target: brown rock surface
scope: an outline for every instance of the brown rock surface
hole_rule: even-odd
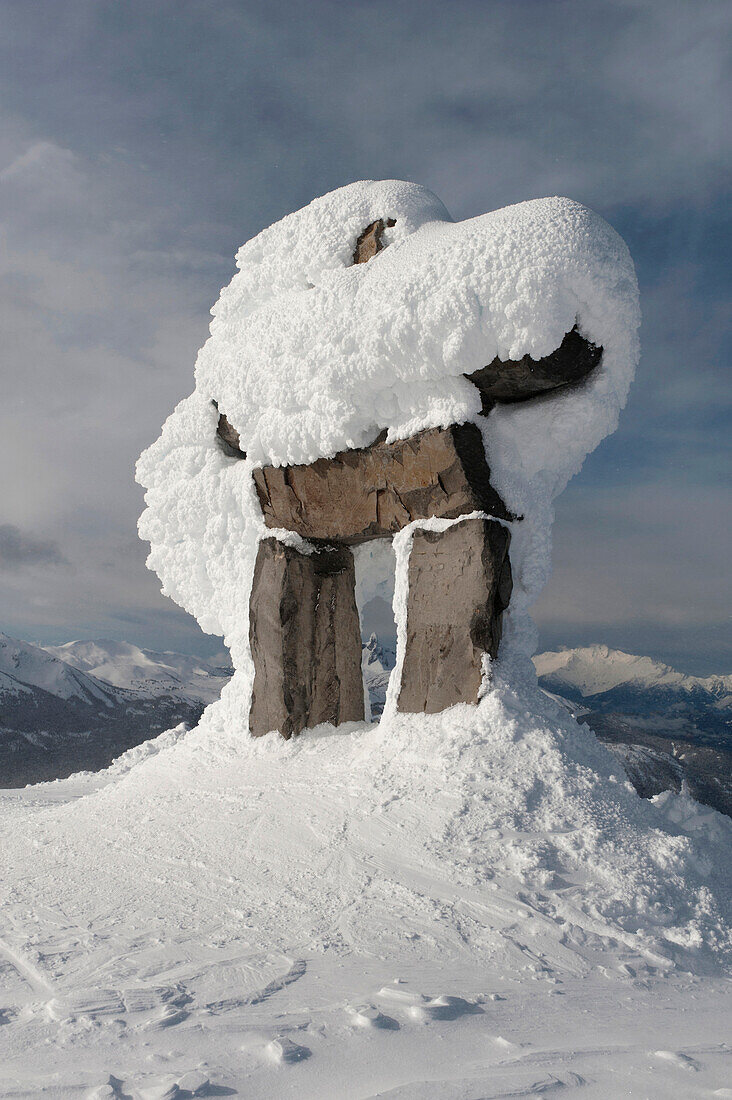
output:
[[[459,702],[478,702],[483,654],[497,655],[501,632],[501,614],[508,605],[512,584],[508,551],[510,535],[504,526],[493,520],[471,519],[453,525],[442,532],[416,530],[410,556],[408,576],[407,640],[397,707],[399,711],[435,713]]]
[[[355,577],[353,556],[347,548],[317,550],[308,556],[271,538],[260,542],[250,600],[250,641],[255,673],[250,717],[250,732],[257,737],[277,728],[287,738],[303,729],[324,722],[338,723],[364,719],[360,626],[355,600]]]
[[[517,361],[495,359],[488,365],[466,376],[480,389],[484,412],[488,413],[496,401],[511,402],[528,399],[583,379],[599,364],[603,349],[591,344],[582,337],[575,328],[565,336],[559,348],[543,359],[535,360],[528,355]]]
[[[329,459],[319,459],[308,465],[257,468],[253,474],[267,527],[290,529],[309,539],[336,540],[352,544],[374,538],[388,537],[415,519],[432,517],[453,518],[479,509],[502,518],[511,518],[497,492],[493,489],[479,429],[471,423],[446,429],[430,429],[403,441],[387,444],[381,438],[367,448],[345,451]]]
[[[397,223],[392,219],[378,219],[367,227],[358,238],[353,257],[353,264],[366,263],[384,247],[382,239],[385,227],[392,227]]]

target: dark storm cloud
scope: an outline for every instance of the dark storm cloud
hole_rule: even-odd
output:
[[[10,524],[0,524],[0,570],[12,571],[37,566],[57,566],[67,563],[56,542],[37,538],[31,535],[23,533],[18,527]]]
[[[160,595],[133,530],[143,501],[132,479],[134,461],[178,399],[191,390],[194,353],[205,339],[209,307],[230,277],[236,247],[260,228],[325,191],[357,178],[412,178],[434,189],[457,218],[544,194],[566,193],[598,209],[623,234],[636,261],[642,288],[644,358],[619,431],[595,453],[559,503],[557,574],[536,611],[547,639],[563,631],[565,642],[615,629],[629,562],[639,563],[631,588],[633,617],[646,649],[654,627],[668,631],[669,606],[685,624],[719,638],[718,615],[691,546],[687,507],[705,501],[705,543],[715,564],[723,559],[723,458],[729,435],[729,282],[726,173],[729,163],[727,40],[731,10],[725,3],[634,0],[532,0],[311,3],[210,0],[11,2],[5,4],[0,52],[0,212],[5,226],[0,275],[4,367],[0,425],[5,517],[22,530],[42,530],[57,537],[76,570],[60,585],[54,576],[7,575],[1,590],[6,627],[20,634],[110,634],[161,647],[202,645],[197,628]],[[622,548],[601,539],[592,499],[623,531]],[[649,535],[644,498],[668,507]]]

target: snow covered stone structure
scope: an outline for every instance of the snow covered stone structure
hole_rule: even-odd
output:
[[[198,357],[195,392],[179,405],[139,464],[137,477],[148,490],[140,534],[151,542],[150,562],[169,594],[230,645],[237,674],[221,702],[235,722],[257,735],[277,729],[287,737],[307,727],[364,720],[360,622],[356,594],[368,595],[368,545],[393,541],[396,557],[397,662],[384,712],[434,713],[458,703],[476,703],[488,687],[491,661],[531,654],[532,632],[526,609],[543,584],[549,567],[551,502],[595,445],[614,427],[637,361],[638,295],[632,263],[623,242],[601,218],[569,199],[536,200],[457,224],[434,195],[413,183],[361,182],[324,196],[257,235],[238,254],[239,272],[220,296],[209,339]]]

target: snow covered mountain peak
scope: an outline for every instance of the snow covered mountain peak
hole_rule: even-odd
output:
[[[382,642],[376,634],[372,632],[367,643],[363,643],[363,666],[379,667],[381,671],[389,671],[394,667],[396,659],[394,644]]]
[[[180,723],[195,725],[205,706],[218,697],[232,670],[207,664],[190,655],[153,653],[123,641],[82,641],[44,648],[0,633],[0,784],[13,787],[65,776],[76,771],[99,771],[127,750]]]
[[[179,698],[209,703],[218,698],[224,684],[231,675],[231,669],[209,663],[196,656],[169,652],[162,653],[144,649],[128,642],[101,639],[99,640],[73,641],[57,647],[45,647],[46,651],[72,667],[81,670],[120,688],[131,690],[148,697],[171,694]]]
[[[62,699],[76,699],[86,703],[93,701],[111,705],[115,694],[113,686],[98,683],[95,679],[70,666],[52,653],[23,641],[11,637],[4,633],[0,633],[0,686],[6,691],[26,692],[30,689],[37,688]]]
[[[685,674],[651,658],[626,653],[601,644],[543,653],[533,658],[539,678],[551,682],[552,688],[561,694],[567,694],[567,687],[584,698],[603,694],[624,685],[630,685],[647,690],[651,688],[672,690],[681,694],[709,695],[719,704],[726,706],[732,704],[732,675],[724,676],[697,677]]]

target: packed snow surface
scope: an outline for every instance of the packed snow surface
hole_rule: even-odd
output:
[[[732,1070],[729,1046],[729,820],[677,794],[643,802],[625,782],[620,764],[531,682],[526,682],[497,680],[478,706],[461,706],[436,716],[400,716],[380,724],[317,729],[287,743],[274,734],[255,742],[208,729],[174,730],[127,754],[107,772],[0,795],[0,877],[4,892],[1,959],[0,1095],[159,1097],[188,1094],[192,1073],[248,1099],[293,1096],[316,1100],[383,1096],[472,1100],[582,1088],[585,1096],[720,1096]]]
[[[254,465],[306,462],[371,442],[384,427],[392,440],[432,427],[480,421],[495,487],[522,521],[513,525],[511,554],[514,588],[503,648],[532,653],[535,639],[526,610],[544,585],[550,566],[552,502],[588,454],[616,425],[637,363],[639,311],[635,272],[626,245],[603,219],[574,201],[561,198],[535,200],[455,223],[437,198],[422,186],[398,181],[364,181],[336,190],[276,223],[245,244],[237,255],[238,271],[214,307],[210,338],[197,357],[195,390],[168,418],[160,438],[140,457],[137,476],[148,492],[139,532],[152,545],[148,565],[160,575],[164,591],[196,617],[205,631],[225,636],[236,672],[220,703],[230,725],[245,731],[252,682],[248,634],[248,601],[256,549],[264,527],[250,472]],[[575,324],[586,338],[604,349],[600,365],[584,384],[521,404],[498,406],[483,419],[478,390],[464,376],[495,358],[543,357],[555,350]],[[365,264],[352,264],[358,235],[378,218],[396,223],[384,231],[384,249]],[[239,434],[246,461],[225,455],[216,436],[218,413],[214,401]]]

